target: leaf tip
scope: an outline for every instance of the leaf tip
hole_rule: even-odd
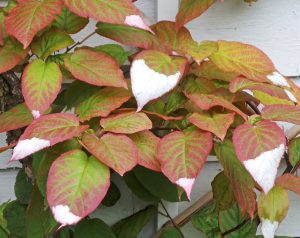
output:
[[[128,15],[130,16],[126,16],[124,23],[130,26],[136,27],[150,32],[153,34],[155,33],[151,30],[151,29],[145,22],[142,18],[141,16],[137,15]]]
[[[48,140],[41,139],[34,137],[34,138],[22,140],[20,140],[16,146],[13,151],[13,154],[11,160],[12,161],[20,160],[26,157],[27,156],[32,154],[51,145],[50,141]]]
[[[262,222],[262,228],[261,226],[262,233],[264,237],[265,238],[274,238],[274,236],[279,224],[277,221],[272,222],[268,219],[263,219]]]
[[[82,218],[78,216],[77,216],[71,212],[69,206],[65,205],[59,205],[51,207],[54,217],[56,221],[62,224],[62,226],[60,226],[60,228],[67,225],[71,225],[75,224],[81,220]]]
[[[193,185],[195,181],[195,178],[181,178],[177,180],[176,183],[178,185],[184,189],[186,193],[189,200],[191,200],[191,193]]]

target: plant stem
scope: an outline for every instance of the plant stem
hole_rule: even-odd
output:
[[[246,102],[247,104],[256,114],[261,115],[261,113],[254,103],[252,101],[248,101]]]
[[[233,232],[238,230],[244,226],[248,221],[248,219],[245,219],[244,221],[233,228],[227,231],[226,231],[223,233],[221,235],[222,238],[226,238],[224,237],[226,236]]]
[[[88,35],[82,40],[76,43],[72,46],[66,50],[66,54],[67,53],[69,52],[77,46],[83,44],[83,43],[94,35],[96,34],[96,32],[92,32],[92,33]]]
[[[179,226],[175,223],[173,219],[166,208],[162,201],[160,199],[160,203],[166,214],[168,218],[169,218],[173,225],[178,231],[182,236],[184,238],[184,235],[181,230]]]
[[[0,224],[0,230],[1,230],[8,236],[6,237],[10,237],[9,233],[5,230],[3,226]]]

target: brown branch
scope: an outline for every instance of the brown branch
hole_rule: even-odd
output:
[[[77,46],[81,45],[82,44],[87,40],[92,37],[92,36],[96,34],[96,32],[92,32],[92,33],[88,35],[82,40],[76,43],[72,46],[66,50],[66,54],[67,53],[69,52]]]

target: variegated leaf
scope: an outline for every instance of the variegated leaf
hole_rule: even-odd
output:
[[[180,2],[179,11],[176,17],[176,22],[178,30],[180,28],[190,21],[198,17],[204,13],[215,1],[216,0],[181,0]]]
[[[99,205],[105,196],[110,184],[110,172],[108,167],[103,164],[93,156],[89,157],[81,150],[73,150],[63,154],[55,160],[50,169],[47,182],[47,200],[56,221],[61,223],[61,227],[75,224],[82,219],[94,211]]]
[[[64,61],[66,67],[72,74],[76,79],[98,86],[104,86],[121,87],[128,88],[122,72],[119,67],[118,62],[111,57],[104,53],[100,52],[95,52],[91,50],[84,49],[80,49],[68,57],[66,57]]]
[[[13,154],[11,160],[21,160],[27,156],[32,154],[43,149],[54,145],[58,143],[69,139],[75,136],[79,135],[89,127],[87,126],[80,126],[78,118],[71,114],[65,113],[57,113],[43,116],[33,121],[26,129],[19,139],[17,145],[14,149]]]
[[[223,141],[225,137],[228,129],[233,122],[234,121],[235,113],[229,113],[225,114],[217,113],[208,113],[202,112],[204,113],[194,113],[189,117],[189,121],[200,129],[211,132],[217,136]]]
[[[114,110],[120,107],[120,106],[131,98],[131,94],[128,90],[120,88],[112,88],[106,87],[108,88],[101,89],[88,97],[81,103],[76,107],[76,113],[79,117],[81,121],[89,120],[94,117],[106,117]]]
[[[262,192],[258,201],[258,213],[262,223],[261,230],[264,237],[269,238],[274,237],[276,231],[278,227],[280,222],[286,217],[289,205],[289,200],[287,191],[281,187],[275,185],[266,196]]]
[[[233,135],[233,142],[238,158],[249,172],[257,183],[261,186],[266,195],[271,190],[274,185],[278,167],[285,150],[286,142],[285,136],[282,130],[273,122],[266,120],[257,122],[254,126],[248,122],[236,128]]]
[[[101,119],[100,124],[103,127],[104,131],[110,131],[108,132],[127,134],[132,134],[140,131],[147,130],[152,128],[152,124],[151,120],[147,117],[147,115],[141,112],[138,113],[134,112],[124,112],[126,113],[115,114],[117,115],[112,115],[106,118]]]
[[[12,35],[16,38],[23,44],[24,48],[28,47],[36,33],[47,26],[52,22],[56,15],[60,13],[62,5],[61,0],[27,0],[25,1],[19,1],[17,5],[9,14],[5,20],[5,24],[8,34]]]
[[[32,114],[25,104],[25,103],[18,105],[7,111],[0,114],[0,133],[9,131],[24,127],[30,124],[33,120]]]
[[[168,177],[170,181],[178,185],[184,189],[189,199],[190,199],[193,185],[212,148],[212,137],[211,133],[205,132],[198,129],[193,129],[189,128],[184,131],[173,132],[162,138],[158,146],[158,158],[161,164],[161,169],[164,174]]]
[[[100,35],[108,38],[118,42],[125,45],[130,46],[137,47],[145,49],[158,49],[160,48],[159,43],[157,36],[156,36],[145,30],[130,26],[105,23],[97,23],[97,28],[96,32]]]
[[[21,44],[17,41],[13,39],[10,39],[6,41],[4,46],[0,48],[0,73],[3,73],[13,68],[24,59],[27,55],[28,51],[23,49]]]
[[[262,82],[268,82],[267,77],[272,74],[275,70],[274,66],[270,59],[261,51],[253,46],[236,42],[222,41],[218,41],[218,51],[213,54],[209,57],[215,65],[225,72],[231,72],[239,74],[244,76],[252,80]]]
[[[132,64],[131,69],[131,76],[132,90],[135,97],[137,101],[138,107],[137,111],[140,111],[148,102],[152,100],[160,97],[174,88],[178,83],[184,74],[187,63],[186,59],[182,57],[173,57],[163,53],[159,51],[151,50],[146,50],[148,51],[143,51],[136,56]]]
[[[125,0],[109,0],[111,1],[101,0],[80,1],[76,0],[63,0],[68,9],[73,12],[82,17],[88,18],[88,17],[92,18],[97,21],[115,24],[123,24],[136,27],[147,30],[151,31],[147,25],[142,18],[138,9],[134,5],[131,1]]]
[[[58,65],[52,62],[46,63],[40,59],[36,59],[28,65],[26,67],[23,74],[22,79],[22,91],[25,101],[33,116],[36,118],[40,117],[50,106],[57,96],[61,88],[62,78],[62,74]]]
[[[287,105],[279,105],[275,104],[273,105],[269,105],[264,107],[262,111],[262,116],[264,119],[276,121],[283,121],[295,124],[300,125],[300,108],[299,106]]]
[[[114,170],[122,176],[128,171],[129,171],[138,164],[138,152],[137,148],[131,139],[130,139],[124,135],[117,135],[109,133],[104,135],[100,139],[94,135],[89,134],[85,133],[83,137],[83,143],[89,152],[102,162]]]
[[[160,167],[161,167],[156,154],[158,144],[160,140],[159,138],[155,136],[152,132],[146,130],[128,136],[131,138],[137,147],[138,149],[138,158],[139,156],[138,164],[152,170],[160,172],[161,171]]]

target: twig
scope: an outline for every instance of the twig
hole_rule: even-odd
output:
[[[93,32],[87,36],[82,40],[76,43],[72,46],[66,50],[66,54],[67,53],[69,52],[77,46],[83,44],[83,43],[97,33],[95,32]]]
[[[261,113],[254,103],[252,101],[248,101],[246,102],[247,104],[256,114],[261,115]]]
[[[179,232],[182,236],[184,238],[184,235],[181,230],[179,226],[175,223],[173,219],[170,215],[168,211],[162,201],[160,201],[160,203],[162,206],[162,207],[164,210],[168,218],[169,218],[173,225]]]
[[[238,230],[244,226],[248,221],[248,219],[245,219],[244,221],[231,229],[221,234],[221,238],[225,238],[225,236],[229,235],[229,234],[234,232]]]
[[[6,237],[10,237],[9,233],[5,230],[3,226],[0,224],[0,230],[1,230],[8,236]]]

